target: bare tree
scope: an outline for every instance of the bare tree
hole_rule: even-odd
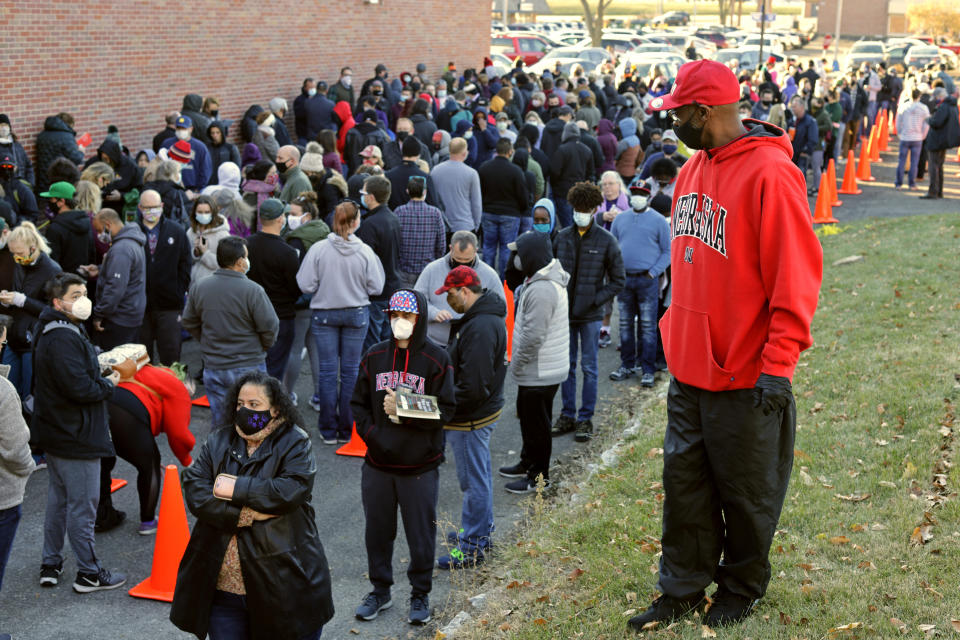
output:
[[[602,47],[602,34],[604,23],[604,14],[606,10],[613,2],[613,0],[580,0],[583,9],[586,26],[592,40],[592,46],[597,47]]]

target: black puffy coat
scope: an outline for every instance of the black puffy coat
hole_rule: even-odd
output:
[[[456,398],[456,411],[448,426],[457,429],[486,426],[483,419],[498,414],[504,405],[503,389],[507,366],[505,355],[507,338],[505,320],[507,313],[506,304],[500,294],[486,290],[451,328],[451,340],[448,351],[455,374]],[[480,422],[474,426],[471,422]]]
[[[560,145],[550,158],[549,171],[551,184],[554,194],[564,198],[571,187],[577,182],[592,179],[595,173],[594,160],[593,154],[588,147],[581,142],[578,136],[566,140]]]
[[[8,334],[8,347],[18,352],[25,352],[31,350],[36,336],[38,318],[46,305],[44,287],[47,282],[61,271],[61,266],[42,251],[37,261],[31,265],[23,265],[15,264],[13,274],[12,290],[24,294],[26,298],[23,307],[10,306],[3,311],[12,315],[13,323]]]
[[[227,128],[225,124],[218,120],[213,120],[207,129],[207,136],[210,137],[209,132],[211,128],[216,127],[220,129],[223,141],[218,145],[208,144],[207,147],[210,155],[211,165],[211,179],[210,184],[218,184],[218,170],[221,164],[225,162],[232,162],[236,164],[239,169],[241,162],[240,154],[236,146],[232,143],[226,142]]]
[[[106,194],[114,190],[124,194],[140,186],[140,173],[136,164],[128,155],[124,154],[120,145],[114,140],[107,137],[98,149],[98,154],[103,153],[109,157],[116,176],[115,180],[104,187],[101,191]],[[91,164],[96,158],[86,164]]]
[[[78,166],[82,163],[84,155],[77,145],[75,131],[60,118],[56,116],[51,116],[46,118],[43,131],[37,136],[36,147],[37,162],[36,167],[36,188],[38,192],[47,190],[49,183],[47,176],[47,171],[51,164],[59,157],[65,157]]]
[[[572,225],[560,231],[554,240],[554,254],[570,277],[568,286],[569,314],[571,325],[601,320],[603,316],[603,306],[623,289],[625,282],[624,266],[619,245],[612,234],[592,222],[590,227],[582,237],[576,226]]]
[[[284,424],[263,441],[251,457],[246,455],[246,444],[232,426],[212,431],[192,465],[181,472],[186,505],[197,519],[179,567],[170,618],[177,627],[201,638],[207,637],[211,605],[220,571],[230,538],[236,536],[246,595],[252,637],[279,640],[296,640],[317,630],[334,616],[329,570],[316,525],[316,515],[311,503],[316,470],[310,436],[296,425]],[[238,476],[231,501],[213,497],[213,481],[220,472]],[[277,517],[238,527],[241,510],[245,506]]]
[[[46,230],[46,238],[51,250],[50,256],[65,272],[76,273],[79,266],[97,263],[96,249],[92,233],[90,218],[86,212],[79,210],[71,210],[60,213],[53,218]]]

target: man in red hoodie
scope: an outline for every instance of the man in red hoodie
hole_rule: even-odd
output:
[[[714,581],[719,585],[701,622],[711,626],[735,623],[746,617],[765,592],[771,573],[768,554],[784,500],[792,464],[796,416],[791,380],[800,352],[812,344],[810,329],[822,276],[822,250],[812,230],[803,177],[791,160],[793,147],[782,129],[760,121],[738,119],[739,83],[727,66],[702,59],[681,66],[671,94],[650,101],[652,110],[670,110],[674,130],[688,148],[700,150],[682,168],[674,188],[672,226],[672,303],[661,323],[665,353],[672,376],[668,394],[668,421],[664,444],[664,493],[662,553],[657,589],[663,594],[648,609],[628,622],[636,631],[654,620],[666,625],[702,604],[706,587]]]

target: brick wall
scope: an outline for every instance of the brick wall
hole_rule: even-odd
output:
[[[94,136],[89,154],[103,141],[108,124],[117,124],[123,143],[133,152],[150,145],[153,136],[164,127],[164,114],[181,107],[185,93],[219,96],[221,118],[238,120],[248,107],[281,95],[292,105],[305,76],[336,82],[340,66],[353,66],[356,92],[378,62],[386,63],[392,78],[422,62],[435,78],[450,59],[461,69],[478,66],[489,52],[490,0],[380,0],[379,4],[367,4],[362,0],[273,0],[268,3],[251,0],[176,0],[1,0],[0,5],[1,61],[4,71],[0,80],[0,113],[8,113],[14,131],[33,159],[33,145],[46,117],[65,110],[75,116],[77,133],[89,132]]]

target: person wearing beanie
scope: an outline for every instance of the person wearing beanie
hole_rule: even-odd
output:
[[[421,144],[415,136],[408,136],[401,145],[402,157],[402,164],[384,173],[391,183],[391,194],[388,207],[393,210],[409,201],[410,197],[407,191],[407,186],[411,177],[416,176],[422,177],[426,183],[426,204],[439,208],[439,202],[435,192],[432,178],[418,167],[421,151]]]
[[[294,145],[285,145],[278,150],[276,158],[276,166],[283,184],[279,197],[281,201],[288,203],[295,199],[299,194],[312,188],[309,180],[299,165],[301,157],[300,151]]]
[[[0,114],[0,157],[5,156],[10,156],[16,161],[17,167],[16,178],[25,180],[30,184],[31,188],[35,186],[35,176],[33,166],[27,154],[15,135],[12,131],[11,123],[7,114]]]
[[[162,148],[170,149],[177,143],[179,151],[178,156],[190,158],[186,161],[178,158],[170,158],[176,159],[184,164],[181,170],[182,183],[188,197],[192,200],[209,184],[213,169],[209,150],[203,142],[194,136],[194,123],[190,116],[182,115],[176,119],[175,128],[175,137],[169,138],[163,142]],[[204,118],[203,123],[209,126],[209,119]],[[206,127],[202,134],[206,136]]]
[[[266,110],[257,115],[255,119],[257,126],[252,136],[251,141],[259,148],[262,158],[274,163],[279,146],[275,136],[275,124],[277,120],[276,116],[268,110]]]

